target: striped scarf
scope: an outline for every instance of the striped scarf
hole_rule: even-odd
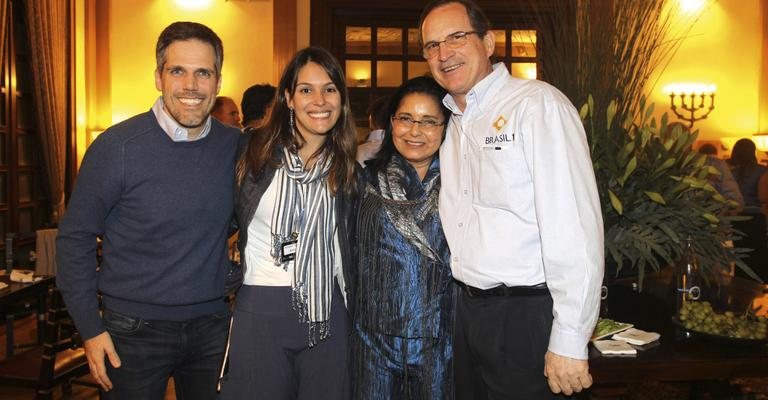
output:
[[[293,308],[298,312],[300,321],[309,323],[309,347],[316,345],[318,335],[321,341],[329,336],[329,329],[335,250],[333,240],[336,224],[335,207],[335,198],[329,192],[326,179],[330,168],[331,159],[319,158],[310,171],[305,170],[301,161],[297,154],[284,149],[283,166],[276,172],[279,185],[271,221],[272,247],[271,253],[276,265],[288,270],[288,262],[281,262],[283,244],[298,238],[292,283],[293,293]]]

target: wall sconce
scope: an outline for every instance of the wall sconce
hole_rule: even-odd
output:
[[[689,83],[677,83],[668,85],[664,88],[664,92],[668,94],[670,98],[670,107],[674,114],[680,119],[689,122],[689,129],[692,128],[695,122],[706,118],[714,108],[714,100],[716,88],[715,84]]]
[[[191,11],[207,9],[212,5],[213,1],[211,0],[175,0],[176,5],[182,9]]]
[[[752,139],[755,143],[758,150],[765,152],[768,152],[768,133],[758,133],[752,135]]]

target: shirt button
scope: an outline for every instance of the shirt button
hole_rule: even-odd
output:
[[[463,227],[463,223],[458,223],[458,227],[461,228]]]
[[[463,192],[466,196],[468,194],[468,190],[466,189],[464,189]]]
[[[457,256],[454,256],[452,260],[455,262],[458,262],[459,260]]]

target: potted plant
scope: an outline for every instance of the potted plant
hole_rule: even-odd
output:
[[[662,267],[673,264],[684,252],[684,239],[691,237],[701,273],[706,279],[735,263],[753,277],[757,278],[740,259],[741,250],[723,246],[736,235],[730,223],[739,217],[729,215],[737,204],[724,198],[710,183],[709,176],[718,173],[717,169],[705,164],[705,157],[691,149],[698,132],[690,133],[679,124],[669,124],[665,113],[658,123],[652,116],[653,104],[647,105],[641,98],[639,119],[631,118],[620,121],[616,118],[616,102],[610,102],[603,116],[595,113],[593,100],[590,96],[580,111],[589,138],[591,154],[598,185],[604,219],[606,262],[616,266],[616,274],[627,266],[636,271],[641,285],[646,269],[658,270]],[[598,124],[596,119],[604,119],[603,124]]]
[[[612,1],[569,0],[550,2],[529,2],[540,28],[537,32],[544,60],[542,71],[544,78],[565,93],[574,104],[584,104],[580,111],[589,142],[601,199],[604,222],[606,263],[615,266],[614,271],[637,273],[640,287],[647,268],[656,270],[673,263],[683,252],[683,241],[689,236],[693,239],[695,251],[705,278],[733,263],[756,277],[740,259],[741,250],[726,247],[722,244],[735,237],[730,223],[737,217],[726,216],[732,206],[708,183],[707,176],[717,172],[704,164],[705,158],[691,149],[697,134],[670,124],[665,114],[659,121],[652,117],[654,104],[646,104],[643,94],[650,77],[667,63],[696,21],[676,12],[675,3],[664,0]]]

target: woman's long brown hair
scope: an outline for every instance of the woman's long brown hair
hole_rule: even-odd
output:
[[[285,147],[296,150],[302,147],[305,141],[298,130],[292,132],[289,121],[289,109],[287,103],[286,92],[294,95],[299,71],[310,62],[316,63],[324,69],[340,94],[342,107],[338,120],[327,135],[326,142],[310,157],[328,156],[333,157],[328,178],[329,189],[333,195],[340,190],[349,194],[352,190],[355,165],[356,135],[343,71],[338,62],[327,50],[319,47],[308,47],[298,52],[289,63],[282,74],[272,107],[265,124],[251,135],[247,148],[238,164],[238,182],[244,178],[246,172],[250,170],[253,176],[257,176],[264,167],[279,168],[283,157],[275,153],[277,149]]]

